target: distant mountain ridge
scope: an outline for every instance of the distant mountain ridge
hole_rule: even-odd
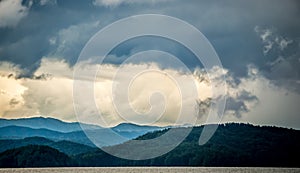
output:
[[[150,126],[146,126],[138,125],[127,123],[123,123],[111,128],[104,128],[100,126],[93,125],[87,124],[80,124],[77,122],[70,123],[59,120],[52,118],[34,117],[36,118],[30,118],[14,119],[10,120],[6,119],[0,119],[0,139],[21,139],[29,137],[42,137],[50,139],[56,141],[65,140],[74,142],[94,147],[95,146],[84,133],[87,132],[97,138],[102,138],[98,144],[100,146],[109,146],[119,144],[142,135],[151,132],[162,129],[165,127]],[[121,137],[116,137],[112,136],[111,129],[117,134]],[[81,125],[84,126],[85,132],[81,129]]]
[[[77,122],[70,122],[72,123],[62,121],[54,118],[37,117],[33,117],[31,118],[11,119],[0,119],[0,127],[13,126],[17,126],[28,127],[34,129],[48,129],[54,131],[63,132],[67,132],[78,131],[82,130],[81,126],[84,126],[85,129],[102,129],[103,127],[95,125],[87,124],[81,124]]]
[[[37,117],[33,117],[31,118],[10,119],[6,119],[0,118],[0,129],[1,127],[12,126],[17,126],[28,127],[34,129],[48,129],[53,131],[64,132],[64,133],[76,131],[81,131],[83,126],[85,130],[90,130],[101,129],[105,128],[98,125],[87,124],[75,122],[66,122],[53,118]],[[152,126],[144,125],[140,125],[129,123],[122,123],[120,124],[110,128],[116,131],[142,131],[155,130],[164,128],[166,127]]]

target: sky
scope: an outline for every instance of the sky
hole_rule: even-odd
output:
[[[262,125],[273,125],[299,129],[300,125],[300,19],[300,3],[296,0],[254,0],[250,1],[242,0],[209,1],[193,0],[86,0],[0,0],[0,117],[10,119],[40,116],[51,117],[66,121],[77,121],[78,117],[74,109],[73,77],[74,69],[83,70],[80,78],[84,81],[93,82],[95,87],[95,101],[107,124],[97,123],[103,126],[111,126],[127,120],[134,123],[143,124],[166,125],[174,124],[191,124],[197,116],[197,124],[205,123],[214,99],[222,96],[227,98],[222,122],[241,122]],[[205,69],[188,49],[177,42],[162,38],[147,36],[129,40],[115,47],[109,54],[103,63],[78,61],[79,54],[91,37],[106,26],[125,17],[143,14],[161,14],[175,17],[190,24],[202,32],[214,48],[223,66],[210,69]],[[146,62],[125,63],[126,59],[146,50],[157,50],[167,52],[160,57],[152,57]],[[144,75],[138,76],[130,88],[117,86],[117,91],[114,87],[117,74],[120,83],[125,82],[127,78],[138,73],[143,69],[153,69]],[[226,79],[227,89],[225,94],[214,93],[211,88],[222,79]],[[177,67],[169,64],[170,55],[174,56],[189,69],[188,73]],[[181,97],[181,93],[187,93],[192,89],[188,84],[190,80],[194,81],[196,94],[191,94],[186,97]],[[89,116],[99,118],[98,113],[90,109],[87,103],[84,112]],[[90,70],[100,68],[102,73],[97,76],[86,76]],[[113,103],[117,101],[124,115],[120,117],[120,113]],[[176,122],[179,111],[185,114],[184,119]],[[104,42],[114,39],[115,35],[108,35]],[[153,95],[153,91],[158,91],[164,94]],[[180,86],[180,91],[174,81],[178,82]],[[129,93],[121,95],[126,89]],[[113,98],[117,92],[118,98]],[[164,111],[160,112],[162,104]]]

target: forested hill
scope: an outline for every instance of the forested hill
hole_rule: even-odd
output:
[[[30,145],[23,147],[21,147],[16,149],[8,150],[0,154],[0,166],[3,167],[54,167],[75,166],[76,162],[68,156],[62,153],[55,149],[51,148],[47,146]]]
[[[77,155],[76,159],[82,166],[103,166],[128,165],[135,166],[139,165],[164,166],[242,166],[263,166],[286,167],[300,167],[299,157],[300,153],[299,147],[300,145],[300,131],[289,129],[274,127],[262,127],[245,124],[228,124],[224,125],[220,125],[215,133],[208,143],[202,146],[197,145],[203,126],[199,127],[194,127],[192,131],[186,139],[176,148],[172,151],[160,157],[153,159],[141,161],[132,161],[117,159],[101,151]],[[137,139],[148,139],[157,137],[166,131],[166,130],[146,134]]]
[[[133,161],[116,158],[100,150],[69,156],[68,163],[72,163],[73,166],[228,166],[239,167],[243,166],[256,167],[300,167],[299,157],[300,153],[299,147],[300,145],[300,131],[291,129],[272,127],[262,127],[245,124],[228,124],[224,125],[220,125],[213,137],[203,146],[198,146],[198,139],[204,127],[194,127],[192,131],[186,139],[176,148],[172,151],[166,154],[154,159],[139,161]],[[4,161],[13,160],[16,158],[20,158],[19,154],[23,150],[28,150],[28,148],[24,147],[23,148],[15,149],[19,152],[11,152],[14,150],[10,150],[9,155],[5,152],[0,154],[0,165],[5,166]],[[139,140],[154,138],[166,132],[168,130],[163,130],[145,134],[137,139],[141,139]],[[35,158],[30,157],[26,158],[26,155],[22,155],[30,163],[35,163]],[[63,166],[69,166],[68,164]]]

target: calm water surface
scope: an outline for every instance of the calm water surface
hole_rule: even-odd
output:
[[[238,168],[240,167],[234,168],[219,168],[199,167],[195,168],[195,167],[142,167],[121,167],[117,168],[115,167],[113,168],[29,168],[7,169],[0,169],[0,173],[57,173],[95,173],[150,173],[263,173],[300,173],[300,168]]]

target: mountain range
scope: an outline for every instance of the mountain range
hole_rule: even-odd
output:
[[[30,137],[42,137],[47,138],[54,141],[58,141],[65,140],[94,147],[96,146],[91,142],[82,129],[81,126],[84,126],[84,129],[90,134],[96,134],[102,141],[97,144],[100,146],[109,146],[119,144],[147,133],[165,128],[166,127],[148,126],[144,126],[133,124],[127,123],[123,123],[111,128],[105,128],[100,126],[87,124],[80,124],[77,122],[70,123],[59,120],[52,118],[34,117],[36,118],[10,119],[12,120],[4,119],[0,119],[0,139],[22,139]],[[111,130],[120,135],[120,138],[116,138],[110,135]]]
[[[61,167],[76,166],[85,167],[118,166],[199,166],[222,167],[300,167],[299,157],[300,153],[299,147],[300,145],[300,131],[296,130],[276,127],[258,126],[247,124],[230,123],[220,125],[214,135],[206,144],[202,145],[198,144],[199,137],[203,129],[203,126],[191,127],[174,127],[176,132],[180,133],[182,128],[191,128],[191,133],[173,150],[156,158],[145,160],[126,160],[115,157],[97,148],[64,140],[56,141],[40,137],[32,137],[21,139],[4,139],[0,140],[0,167]],[[134,140],[144,140],[156,138],[169,130],[163,128],[162,130],[152,131],[138,137]],[[131,142],[130,140],[120,144],[105,147],[112,150],[117,146],[129,153],[131,151],[126,148],[126,144]],[[139,127],[129,125],[133,128],[124,128],[129,124],[124,124],[117,130],[132,130]],[[164,142],[155,144],[160,147],[164,147]],[[145,151],[150,150],[145,147]]]

